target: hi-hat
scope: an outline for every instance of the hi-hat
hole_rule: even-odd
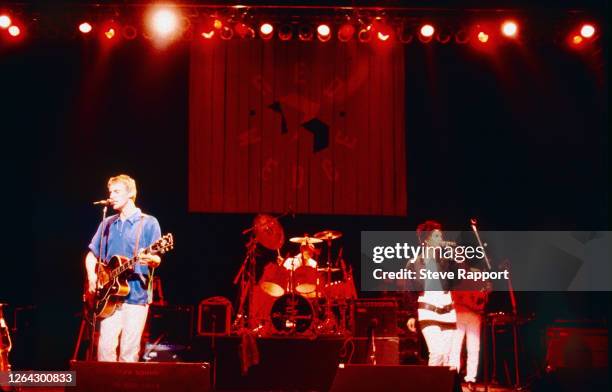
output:
[[[253,229],[257,242],[269,249],[275,250],[281,248],[285,239],[284,231],[277,219],[269,215],[259,214],[254,218]]]
[[[328,241],[337,239],[343,236],[342,232],[333,230],[325,230],[314,234],[314,238],[318,238],[319,239]]]
[[[303,245],[310,244],[314,244],[323,242],[323,240],[317,238],[306,236],[302,237],[293,237],[289,239],[290,242],[297,243]]]

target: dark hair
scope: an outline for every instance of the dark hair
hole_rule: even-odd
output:
[[[426,221],[418,225],[416,231],[417,236],[420,242],[422,242],[429,237],[434,230],[442,230],[442,226],[439,222],[432,220],[426,220]]]

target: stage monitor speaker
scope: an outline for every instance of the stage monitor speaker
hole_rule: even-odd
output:
[[[210,365],[206,363],[161,363],[155,362],[141,363],[104,362],[84,361],[71,361],[71,370],[76,371],[76,386],[73,391],[96,392],[127,391],[131,392],[142,391],[168,391],[205,392],[210,391]]]
[[[377,365],[400,365],[399,361],[400,357],[399,352],[399,338],[395,337],[384,337],[380,338],[376,337],[374,339],[375,352],[372,352],[372,341],[367,338],[353,338],[354,350],[350,360],[350,364],[372,364],[371,360],[375,360]]]
[[[360,365],[340,365],[333,383],[330,392],[393,392],[410,391],[419,392],[423,391],[432,392],[460,392],[461,388],[456,371],[450,371],[448,367],[408,366]]]
[[[369,337],[371,331],[377,337],[398,337],[398,331],[397,318],[398,304],[396,298],[369,298],[365,299],[356,299],[354,302],[354,308],[353,321],[354,319],[353,334],[354,337]]]
[[[147,324],[145,333],[143,334],[143,338],[146,342],[154,344],[161,343],[165,343],[183,345],[190,345],[193,334],[193,305],[163,305],[165,306],[150,305]]]

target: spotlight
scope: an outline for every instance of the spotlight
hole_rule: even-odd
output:
[[[178,25],[178,17],[175,11],[167,8],[161,8],[154,11],[151,18],[152,29],[154,33],[160,37],[164,38],[168,37],[174,33],[177,29]]]
[[[413,41],[414,37],[412,30],[407,26],[403,25],[398,30],[398,38],[401,43],[406,44],[410,43]]]
[[[230,40],[233,36],[234,34],[234,30],[230,27],[226,25],[224,25],[221,29],[220,34],[220,38],[224,40]]]
[[[138,34],[137,29],[133,26],[129,25],[125,25],[122,29],[122,36],[127,40],[132,40],[136,38]]]
[[[116,36],[116,32],[115,28],[111,27],[110,27],[104,31],[104,35],[107,39],[111,40],[112,39]]]
[[[595,33],[595,28],[593,25],[589,24],[583,24],[580,30],[580,34],[583,38],[587,38],[588,39],[593,37]]]
[[[467,44],[469,41],[470,37],[468,33],[465,29],[461,28],[460,29],[456,31],[454,36],[456,44]]]
[[[82,22],[78,27],[78,29],[81,33],[86,34],[90,33],[92,30],[93,29],[91,24],[87,22]]]
[[[479,31],[477,35],[478,40],[482,43],[487,43],[489,40],[489,36],[486,32],[482,31]]]
[[[338,39],[342,42],[347,42],[352,39],[353,36],[355,32],[355,29],[353,25],[349,23],[344,23],[346,24],[341,25],[339,29],[338,30]]]
[[[16,25],[11,25],[8,29],[8,33],[13,37],[18,37],[21,33],[21,29]]]
[[[320,24],[317,28],[317,36],[320,41],[323,42],[329,41],[331,37],[331,31],[330,27],[326,24]]]
[[[435,28],[430,24],[423,24],[419,30],[419,40],[423,43],[427,43],[431,41],[433,36],[435,32]]]
[[[311,41],[314,35],[312,26],[308,25],[309,24],[304,24],[299,27],[298,32],[298,38],[302,41]]]
[[[253,28],[245,23],[240,22],[235,25],[234,29],[237,35],[242,38],[245,39],[253,39],[255,36],[255,32]]]
[[[289,24],[284,24],[279,27],[279,30],[278,35],[280,40],[285,41],[291,40],[293,35],[293,30],[291,25]]]
[[[206,39],[212,39],[215,33],[214,29],[209,31],[207,31],[201,32],[201,36]]]
[[[422,26],[420,30],[420,33],[423,37],[430,38],[432,37],[435,31],[434,27],[433,26],[429,24],[426,24]]]
[[[452,35],[451,31],[449,29],[443,28],[441,29],[440,29],[436,35],[436,39],[439,43],[444,44],[446,44],[450,42]]]
[[[5,29],[11,26],[12,22],[11,18],[7,15],[6,14],[2,14],[1,16],[0,14],[0,28]]]
[[[273,33],[274,31],[274,27],[269,23],[263,23],[262,25],[261,23],[259,30],[260,36],[261,38],[266,40],[272,38]]]
[[[371,40],[372,36],[372,25],[362,25],[362,26],[358,33],[358,40],[363,43],[368,42]]]
[[[222,25],[223,27],[223,23],[220,19],[216,18],[215,18],[213,22],[213,27],[216,29],[221,29]]]
[[[518,32],[518,25],[513,21],[506,21],[501,25],[501,30],[504,36],[511,38],[517,37],[516,36]]]
[[[574,35],[571,40],[572,44],[577,45],[581,45],[584,40],[582,36],[580,35]]]

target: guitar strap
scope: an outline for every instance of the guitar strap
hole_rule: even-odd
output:
[[[148,266],[149,270],[148,283],[146,278],[141,274],[143,273],[138,273],[140,279],[143,285],[147,285],[148,303],[152,303],[152,285],[155,268],[149,267]],[[137,231],[137,235],[136,239],[134,256],[135,258],[138,254],[139,247],[138,246],[143,224],[147,214],[141,213],[141,217]]]

